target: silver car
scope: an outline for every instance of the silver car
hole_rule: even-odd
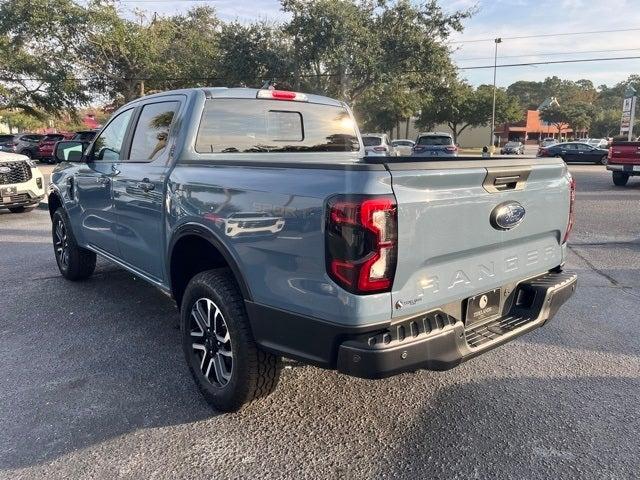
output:
[[[12,134],[0,135],[0,151],[12,153],[16,153],[24,155],[30,158],[32,158],[39,142],[44,136],[44,135],[25,133],[21,134]]]
[[[419,134],[413,148],[412,156],[423,157],[458,157],[458,148],[455,144],[451,134],[444,132],[431,132],[429,133],[423,133]]]
[[[365,156],[397,156],[396,151],[391,142],[387,134],[369,133],[371,134],[363,134],[362,137],[363,143],[365,147]]]
[[[399,156],[411,156],[415,144],[412,140],[404,139],[398,139],[391,142],[392,146],[394,147],[396,151]]]

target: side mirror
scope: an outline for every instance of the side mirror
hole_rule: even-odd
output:
[[[83,154],[88,144],[87,142],[75,141],[72,140],[68,141],[61,141],[56,143],[54,153],[55,160],[58,162],[79,162],[83,161]]]

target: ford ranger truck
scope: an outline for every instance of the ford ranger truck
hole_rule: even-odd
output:
[[[357,377],[374,379],[422,369],[447,370],[546,323],[574,291],[577,276],[563,271],[567,240],[573,221],[574,183],[561,159],[417,159],[413,157],[366,157],[360,135],[348,105],[330,98],[280,90],[235,88],[203,88],[148,95],[119,109],[92,142],[62,141],[54,152],[60,164],[53,173],[49,197],[54,252],[61,274],[69,280],[83,280],[93,273],[98,254],[173,296],[180,310],[182,348],[193,379],[208,402],[219,411],[232,411],[276,388],[283,356]]]
[[[636,176],[640,175],[640,142],[614,141],[610,146],[606,169],[612,171],[612,179],[615,186],[625,186],[631,176]]]

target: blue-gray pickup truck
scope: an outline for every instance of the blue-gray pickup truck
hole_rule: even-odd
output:
[[[48,198],[56,263],[65,279],[82,280],[93,274],[98,254],[152,284],[175,300],[180,310],[182,345],[191,374],[207,401],[217,410],[232,411],[276,388],[283,356],[362,378],[379,378],[421,369],[446,370],[544,324],[575,291],[576,274],[563,272],[567,239],[573,223],[574,183],[561,159],[367,157],[351,110],[342,102],[319,96],[272,89],[202,88],[149,95],[120,108],[91,143],[64,141],[56,145],[55,156],[61,162],[53,174]]]

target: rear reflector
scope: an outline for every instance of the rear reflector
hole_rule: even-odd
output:
[[[281,100],[300,101],[308,101],[308,97],[304,94],[296,92],[280,90],[262,89],[258,91],[256,98],[267,99]]]

